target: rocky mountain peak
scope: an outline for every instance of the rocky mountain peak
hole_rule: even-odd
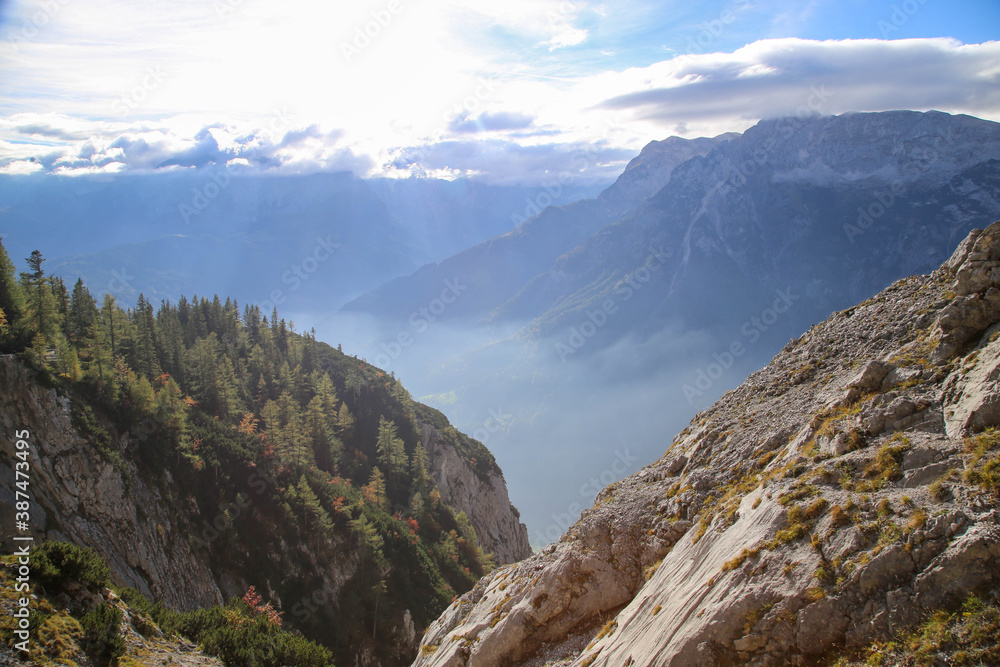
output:
[[[791,342],[764,368],[692,420],[658,461],[605,490],[560,541],[525,561],[496,570],[458,600],[426,631],[416,665],[572,665],[581,667],[804,664],[812,656],[860,648],[873,641],[890,639],[940,610],[953,610],[972,592],[996,598],[1000,581],[1000,533],[996,471],[1000,460],[1000,384],[1000,289],[1000,222],[972,232],[948,261],[932,274],[903,279],[859,305],[836,313]]]

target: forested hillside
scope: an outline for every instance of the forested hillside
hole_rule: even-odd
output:
[[[481,477],[496,472],[496,462],[486,448],[452,428],[442,414],[414,401],[394,376],[316,340],[279,317],[230,300],[195,298],[154,306],[141,296],[133,307],[124,307],[108,294],[98,304],[82,281],[69,288],[58,278],[45,274],[43,255],[33,252],[18,280],[10,258],[0,244],[0,346],[37,369],[45,381],[71,396],[74,424],[122,477],[126,489],[139,481],[159,489],[186,535],[192,553],[205,561],[226,598],[255,585],[284,613],[284,624],[331,648],[340,664],[365,656],[389,664],[413,658],[404,632],[410,618],[418,632],[494,566],[481,548],[468,518],[445,503],[429,472],[421,431],[429,423]],[[153,596],[164,593],[150,580]]]

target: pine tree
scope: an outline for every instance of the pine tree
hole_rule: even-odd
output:
[[[408,463],[403,441],[397,437],[397,429],[395,423],[381,416],[379,424],[379,433],[377,443],[377,451],[381,462],[384,467],[391,485],[398,480],[400,474],[405,473]]]
[[[309,485],[306,477],[303,473],[300,477],[297,487],[298,496],[303,508],[303,512],[307,520],[307,531],[311,525],[314,530],[317,526],[324,532],[332,529],[333,523],[328,514],[321,505],[318,498]]]
[[[34,250],[26,260],[28,264],[29,271],[20,273],[21,285],[27,296],[27,303],[26,320],[33,333],[42,337],[46,344],[54,343],[58,329],[58,313],[52,290],[51,283],[42,266],[45,260],[40,251]]]
[[[68,334],[66,330],[70,301],[70,296],[64,282],[61,277],[54,276],[50,278],[50,283],[57,320],[63,328],[62,332],[64,337],[68,338]]]
[[[371,475],[368,484],[362,488],[365,500],[371,504],[376,506],[385,511],[389,510],[390,506],[386,490],[385,479],[378,467],[373,467]]]
[[[159,376],[161,372],[157,356],[156,330],[154,313],[151,305],[140,292],[136,309],[133,314],[132,321],[135,332],[135,338],[133,352],[130,365],[138,374],[151,380]]]
[[[12,351],[23,348],[27,343],[27,339],[24,334],[23,322],[27,307],[25,297],[21,286],[17,281],[15,275],[15,268],[8,255],[0,235],[0,309],[4,313],[7,324],[7,332],[0,334],[0,350]]]
[[[411,487],[415,493],[419,493],[426,496],[434,485],[430,478],[427,467],[428,461],[426,451],[419,442],[415,447],[411,463]]]
[[[118,353],[116,342],[117,333],[120,319],[120,310],[117,306],[115,297],[107,293],[103,297],[101,316],[104,321],[103,323],[106,328],[112,358],[116,357]]]
[[[345,403],[341,403],[337,417],[337,426],[339,435],[342,440],[347,441],[351,440],[353,436],[355,428],[355,420]]]
[[[68,338],[78,349],[84,347],[91,332],[92,327],[98,316],[96,301],[92,296],[82,280],[78,279],[74,286],[69,305],[66,320],[66,332]]]

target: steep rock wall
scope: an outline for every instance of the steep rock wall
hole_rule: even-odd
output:
[[[14,527],[13,490],[16,432],[27,429],[31,446],[30,492],[33,497],[31,527],[36,539],[59,539],[93,547],[108,559],[119,582],[164,600],[167,604],[182,610],[221,603],[222,594],[206,564],[191,551],[185,532],[179,527],[176,514],[170,510],[176,500],[164,498],[160,490],[138,476],[135,466],[127,463],[121,472],[99,454],[93,443],[79,433],[73,424],[70,397],[39,385],[34,373],[24,367],[14,356],[0,356],[0,419],[3,423],[0,438],[0,478],[12,481],[0,487],[0,518],[4,543],[10,546]],[[118,448],[128,448],[131,444],[127,435],[117,441]]]
[[[531,555],[526,526],[520,522],[515,510],[510,502],[505,482],[500,472],[492,469],[483,480],[443,437],[430,424],[422,423],[422,441],[428,456],[429,472],[442,495],[442,500],[457,510],[465,512],[473,526],[482,547],[485,551],[493,554],[498,564],[514,563]]]

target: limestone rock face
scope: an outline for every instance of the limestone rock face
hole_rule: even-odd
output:
[[[423,423],[423,444],[428,456],[429,472],[442,495],[442,500],[457,510],[465,512],[473,526],[481,545],[486,552],[493,554],[498,565],[512,563],[528,557],[531,553],[527,531],[510,502],[505,482],[499,471],[490,471],[483,479],[430,424]]]
[[[38,386],[33,376],[12,356],[1,356],[0,361],[0,414],[4,436],[1,445],[0,475],[13,481],[14,432],[27,428],[32,449],[31,492],[38,512],[30,521],[37,538],[46,537],[90,546],[106,557],[120,582],[163,600],[169,606],[183,610],[221,603],[223,596],[206,562],[192,553],[186,536],[159,490],[134,475],[128,487],[123,477],[73,426],[69,398]],[[13,533],[12,492],[8,486],[2,492],[12,497],[0,499],[5,519],[2,529],[7,540]],[[134,444],[127,440],[117,444],[124,449]]]
[[[207,607],[244,594],[253,584],[292,622],[311,622],[313,614],[324,623],[334,623],[337,614],[350,613],[345,596],[361,562],[358,540],[332,532],[308,541],[291,543],[279,538],[265,544],[279,576],[300,580],[308,577],[310,588],[294,597],[286,593],[276,576],[237,565],[253,545],[233,537],[236,531],[228,530],[237,522],[259,522],[265,534],[274,520],[259,494],[265,491],[266,476],[247,486],[252,492],[239,504],[220,505],[218,511],[209,511],[181,492],[168,471],[162,477],[136,467],[137,449],[146,445],[138,434],[117,432],[109,424],[110,449],[121,458],[115,466],[73,417],[75,396],[46,386],[14,356],[0,356],[0,476],[13,481],[17,433],[29,430],[32,509],[30,523],[35,540],[58,539],[93,548],[108,560],[115,583],[130,586],[178,611]],[[446,503],[467,514],[483,546],[501,563],[513,562],[531,554],[526,532],[509,500],[502,476],[498,471],[480,478],[433,426],[423,423],[423,443],[428,454],[428,468]],[[393,621],[399,663],[408,662],[416,652],[418,632],[413,614],[408,609]],[[15,500],[13,482],[0,486],[0,538],[13,545]],[[232,555],[231,564],[219,564],[211,548],[224,544]]]
[[[521,562],[499,568],[460,598],[426,631],[415,666],[570,665],[585,667],[801,664],[835,646],[853,646],[883,638],[921,621],[932,611],[957,605],[970,591],[1000,585],[1000,524],[994,496],[966,472],[1000,454],[1000,438],[987,429],[1000,424],[1000,343],[994,340],[1000,315],[1000,223],[973,232],[945,265],[931,275],[902,280],[860,305],[838,313],[791,342],[768,365],[691,422],[660,459],[634,475],[604,489],[560,541]],[[974,456],[964,439],[987,451]]]

